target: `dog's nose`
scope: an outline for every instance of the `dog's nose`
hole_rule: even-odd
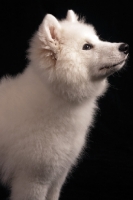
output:
[[[122,43],[119,47],[119,51],[124,52],[122,53],[128,54],[129,50],[129,45],[125,43]]]

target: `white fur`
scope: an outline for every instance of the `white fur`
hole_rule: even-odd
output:
[[[46,15],[39,29],[31,40],[30,47],[28,51],[28,57],[30,61],[29,65],[23,74],[19,75],[15,78],[6,78],[2,79],[0,87],[0,172],[3,183],[8,183],[12,190],[11,196],[11,200],[46,200],[58,200],[61,187],[68,173],[80,154],[85,144],[86,134],[88,129],[92,124],[96,106],[96,101],[99,96],[103,95],[107,87],[107,82],[106,77],[121,68],[125,61],[113,68],[99,70],[103,67],[112,65],[126,59],[127,56],[118,50],[120,43],[112,43],[100,41],[92,25],[84,24],[83,20],[79,20],[73,11],[68,11],[67,18],[59,22],[55,17],[50,14]],[[89,50],[82,50],[84,43],[92,44],[93,48]]]

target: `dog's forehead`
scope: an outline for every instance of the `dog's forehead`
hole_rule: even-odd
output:
[[[67,26],[63,26],[63,35],[70,39],[71,38],[75,38],[76,41],[76,38],[82,38],[82,39],[87,41],[91,40],[93,43],[93,41],[97,41],[98,39],[98,37],[95,30],[93,26],[89,24],[84,24],[79,22],[77,23],[67,23]]]
[[[94,40],[94,42],[99,40],[99,38],[93,26],[91,25],[87,25],[87,26],[83,28],[80,30],[82,37],[86,40],[91,40],[93,42]]]
[[[96,33],[94,34],[93,32],[89,31],[87,32],[82,33],[83,35],[83,37],[86,41],[94,43],[99,41],[99,38]]]

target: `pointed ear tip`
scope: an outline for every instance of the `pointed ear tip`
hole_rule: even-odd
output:
[[[76,13],[72,10],[68,10],[67,13],[66,19],[69,21],[74,22],[76,22],[78,19],[78,17]]]
[[[41,32],[45,31],[43,32],[49,32],[53,29],[60,31],[61,29],[61,25],[58,19],[51,14],[46,14],[42,22],[39,27],[39,31]]]
[[[73,13],[75,12],[71,9],[66,12],[68,13]]]
[[[54,17],[54,16],[48,13],[48,14],[45,15],[44,19],[49,19]]]
[[[44,18],[44,21],[53,21],[56,22],[54,21],[58,22],[56,21],[60,22],[59,21],[54,15],[50,14],[46,14]]]
[[[68,12],[73,12],[73,10],[71,9],[69,9]]]

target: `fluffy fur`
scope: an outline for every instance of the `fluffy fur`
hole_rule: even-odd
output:
[[[123,67],[127,57],[127,44],[103,42],[98,37],[93,26],[84,23],[83,20],[78,20],[78,16],[70,9],[65,20],[59,21],[54,16],[47,14],[39,28],[31,40],[28,52],[29,64],[24,73],[14,78],[3,78],[0,85],[0,172],[3,183],[8,183],[11,188],[11,200],[58,200],[61,187],[64,182],[67,175],[79,156],[85,144],[86,134],[88,129],[92,124],[95,111],[97,98],[105,92],[108,86],[106,77]]]

